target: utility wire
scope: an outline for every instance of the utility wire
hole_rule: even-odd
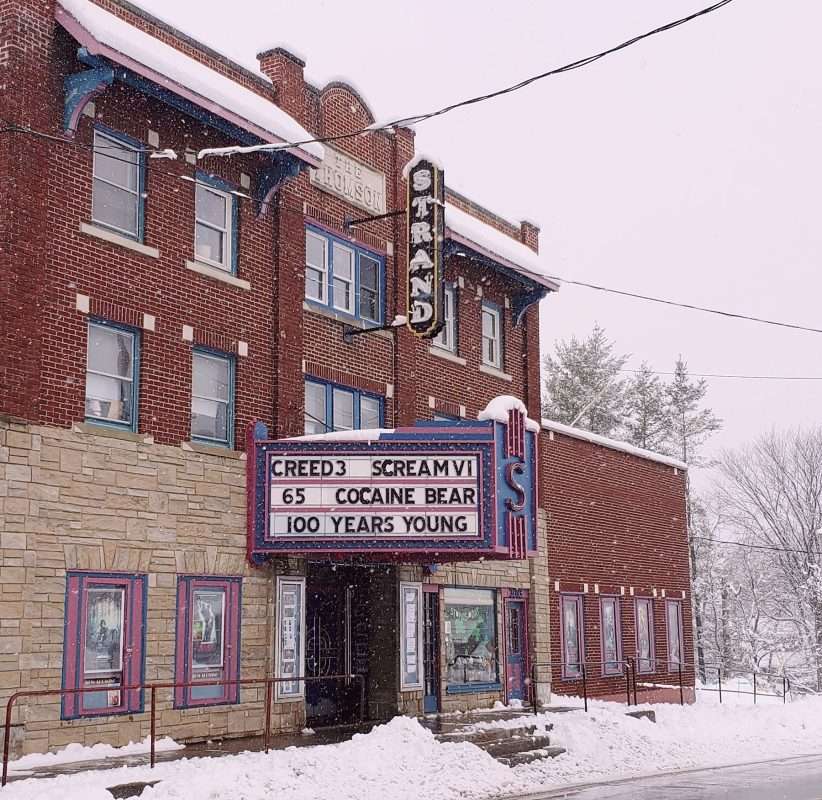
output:
[[[693,373],[689,371],[688,374],[690,377],[756,380],[797,381],[822,381],[822,376],[788,376],[766,375],[729,374],[715,373]],[[624,368],[619,370],[621,372],[626,372],[638,374],[645,372],[656,375],[660,375],[671,376],[677,373],[669,371],[645,370]]]
[[[448,113],[457,109],[476,104],[518,91],[536,82],[552,76],[579,69],[658,34],[668,31],[716,11],[729,4],[733,0],[720,0],[720,1],[684,17],[633,37],[605,50],[522,80],[517,83],[498,90],[452,103],[436,110],[399,118],[389,122],[370,126],[346,133],[291,142],[222,148],[210,148],[199,152],[201,157],[208,155],[228,155],[268,150],[279,150],[311,144],[332,142],[351,138],[377,131],[388,131],[394,128],[411,126]]]
[[[774,326],[816,333],[822,333],[822,329],[810,327],[795,323],[780,321],[716,309],[632,292],[582,281],[569,279],[553,275],[549,275],[548,277],[559,282],[642,300],[736,319],[740,319]]]
[[[809,554],[822,556],[822,551],[809,550],[798,548],[787,548],[769,545],[762,545],[736,541],[716,539],[704,536],[692,535],[690,538],[718,544],[737,546],[751,549],[781,552],[789,552]]]

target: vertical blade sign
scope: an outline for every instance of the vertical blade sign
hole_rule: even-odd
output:
[[[407,287],[408,303],[407,326],[418,337],[431,338],[437,335],[444,325],[444,266],[442,262],[442,249],[444,238],[444,172],[435,164],[422,158],[410,168],[408,176],[408,272]]]

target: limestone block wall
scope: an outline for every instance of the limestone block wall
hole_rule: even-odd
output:
[[[246,562],[245,456],[225,457],[152,443],[150,438],[76,425],[71,429],[32,426],[0,421],[0,710],[14,691],[61,687],[66,570],[141,572],[148,575],[145,681],[174,681],[176,587],[178,574],[242,576],[241,647],[241,678],[265,677],[272,671],[274,596],[271,568],[250,568]],[[61,722],[58,698],[21,700],[13,717],[22,752],[38,752],[74,741],[124,743],[147,736],[149,721],[147,713]],[[158,690],[158,733],[188,740],[261,732],[263,721],[263,688],[242,688],[240,704],[174,711],[171,690]],[[303,725],[303,703],[274,703],[273,727],[285,730]]]

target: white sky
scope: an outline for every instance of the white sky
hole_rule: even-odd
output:
[[[813,0],[737,0],[726,8],[575,72],[544,80],[518,93],[422,123],[417,130],[417,149],[436,155],[445,166],[448,183],[511,219],[530,218],[542,225],[541,247],[556,275],[822,328],[819,306],[822,229],[819,220],[822,168],[822,49],[818,44],[822,6]],[[285,0],[232,0],[230,16],[224,0],[137,0],[141,6],[253,69],[257,51],[281,44],[307,60],[306,76],[319,83],[341,76],[360,91],[378,119],[420,112],[503,86],[605,48],[709,4],[709,0],[579,0],[571,1],[421,0],[417,2]],[[819,358],[822,336],[704,315],[567,286],[542,305],[543,351],[557,338],[587,334],[596,319],[637,367],[644,358],[656,369],[669,370],[681,352],[694,372],[799,375],[822,375]],[[708,400],[726,424],[712,448],[740,445],[768,428],[819,422],[822,382],[712,381]]]

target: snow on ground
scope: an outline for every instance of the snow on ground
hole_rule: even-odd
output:
[[[90,746],[85,746],[73,742],[57,752],[40,754],[30,754],[10,762],[8,771],[13,774],[38,769],[47,768],[61,764],[74,763],[143,754],[150,752],[150,743],[147,736],[142,742],[131,742],[127,745],[120,747],[114,747],[110,745],[101,743]],[[155,746],[156,752],[161,752],[182,749],[185,745],[179,744],[169,737],[164,737],[157,740]]]
[[[340,800],[413,800],[428,796],[444,800],[497,797],[563,785],[636,776],[658,772],[741,763],[822,751],[822,697],[806,697],[785,705],[656,705],[657,724],[625,716],[625,705],[591,701],[590,712],[543,713],[537,718],[527,714],[517,720],[476,722],[478,728],[516,725],[526,723],[553,724],[552,739],[569,751],[556,759],[508,769],[471,744],[441,744],[413,719],[399,718],[342,744],[213,758],[198,758],[162,763],[153,771],[145,767],[127,767],[11,783],[2,793],[2,800],[111,800],[104,787],[130,781],[161,779],[156,787],[143,791],[143,800],[188,800],[201,797],[211,800],[302,800],[330,797]]]

